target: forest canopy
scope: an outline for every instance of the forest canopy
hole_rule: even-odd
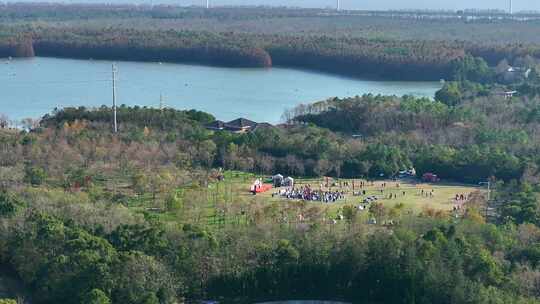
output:
[[[515,43],[508,39],[493,39],[494,32],[499,25],[473,24],[469,26],[481,26],[481,39],[471,40],[465,35],[451,39],[435,39],[416,33],[424,27],[434,28],[434,24],[411,23],[405,19],[398,21],[383,17],[349,16],[330,16],[323,18],[318,11],[256,8],[218,9],[207,12],[198,8],[158,7],[154,9],[144,8],[136,9],[130,6],[120,6],[115,9],[94,5],[76,7],[48,5],[19,4],[5,7],[0,12],[0,57],[52,56],[69,58],[181,62],[236,67],[260,67],[281,66],[306,68],[345,75],[373,78],[412,80],[461,80],[455,71],[475,64],[467,59],[482,60],[493,67],[506,58],[512,63],[518,58],[528,55],[539,58],[540,51],[532,34],[527,36],[528,42]],[[509,21],[510,25],[524,31],[535,27],[535,21],[525,22]],[[435,21],[443,28],[459,26],[456,22]],[[274,31],[260,27],[266,22],[278,22]],[[398,36],[384,34],[404,27],[410,28],[409,32],[401,30]],[[371,23],[374,28],[374,34],[363,30]],[[485,82],[489,79],[476,79],[471,73],[470,80]],[[296,25],[300,17],[308,19]],[[86,22],[72,22],[84,17]],[[389,22],[391,30],[386,28],[385,19]],[[350,21],[353,25],[345,26]]]

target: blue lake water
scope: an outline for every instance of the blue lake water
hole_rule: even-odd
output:
[[[367,93],[391,95],[410,95],[432,97],[441,86],[440,82],[419,82],[375,81],[344,77],[324,73],[276,67],[268,69],[244,68],[223,68],[183,64],[136,62],[117,62],[118,73],[117,94],[119,104],[159,107],[161,94],[165,106],[181,109],[197,109],[211,113],[219,119],[226,120],[244,117],[257,121],[275,123],[279,122],[283,111],[301,103],[308,103],[332,97],[342,97],[360,95]],[[37,57],[29,59],[0,60],[0,112],[15,120],[30,117],[36,118],[52,111],[55,107],[76,106],[98,106],[111,103],[111,61],[80,60]]]

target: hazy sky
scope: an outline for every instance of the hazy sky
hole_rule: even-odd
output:
[[[475,8],[486,9],[499,9],[508,10],[510,0],[405,0],[340,0],[344,9],[386,10],[389,9],[449,9],[454,10]],[[319,8],[332,7],[336,7],[336,0],[209,0],[215,5],[268,5],[298,7],[314,7]],[[112,3],[159,3],[176,4],[184,6],[205,4],[207,0],[6,0],[9,2],[59,2]],[[540,0],[513,0],[514,11],[527,10],[535,10],[540,11]]]
[[[459,9],[470,8],[494,9],[494,8],[507,10],[509,6],[509,0],[414,0],[341,0],[343,8],[350,9],[405,9],[409,8],[422,9],[451,9],[455,10]],[[259,4],[270,5],[296,6],[305,7],[322,7],[335,6],[336,0],[210,0],[217,5],[261,5]],[[514,11],[525,10],[540,10],[540,0],[513,0]],[[179,0],[177,3],[184,5],[198,4],[206,0]],[[165,1],[169,2],[171,0],[153,0],[157,2]]]

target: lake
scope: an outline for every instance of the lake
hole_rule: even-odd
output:
[[[244,117],[261,122],[278,123],[285,108],[291,108],[298,104],[323,100],[330,97],[345,97],[369,93],[401,96],[405,94],[432,97],[441,86],[440,82],[417,82],[375,81],[344,77],[324,73],[276,67],[268,69],[211,67],[185,64],[137,62],[117,62],[118,75],[117,88],[118,104],[159,107],[161,94],[165,106],[181,109],[195,109],[208,112],[223,120],[230,120],[240,117]],[[52,111],[55,107],[78,106],[98,106],[111,103],[111,61],[82,60],[36,57],[37,58],[6,60],[0,61],[0,113],[7,114],[11,119],[36,118]]]

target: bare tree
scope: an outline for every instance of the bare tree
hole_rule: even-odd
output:
[[[38,119],[29,118],[25,118],[21,120],[21,125],[22,125],[24,129],[29,130],[35,129],[39,126],[40,120]]]
[[[6,114],[0,113],[0,129],[4,129],[9,127],[10,123],[9,117]]]

